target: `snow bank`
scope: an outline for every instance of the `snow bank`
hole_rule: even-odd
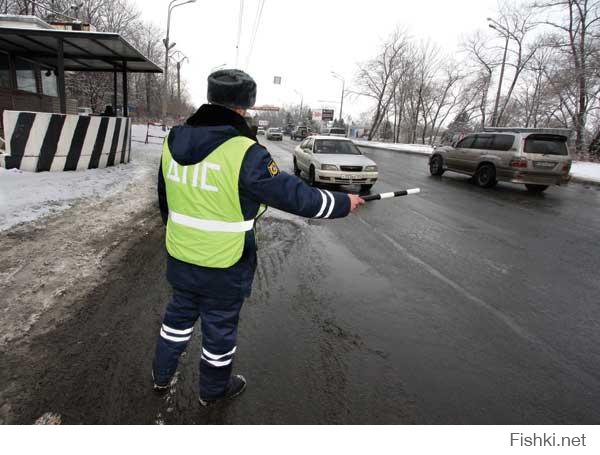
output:
[[[600,163],[581,162],[575,161],[572,165],[570,173],[571,176],[579,180],[588,181],[593,182],[600,183]]]
[[[109,168],[67,172],[46,172],[36,173],[0,168],[0,231],[7,229],[19,223],[31,221],[43,216],[69,208],[77,199],[86,198],[101,200],[125,189],[128,184],[157,171],[162,145],[155,143],[146,145],[135,141],[144,141],[146,133],[146,125],[133,125],[132,130],[132,138],[131,163],[121,164]],[[164,135],[159,128],[155,128],[154,135]],[[159,143],[159,138],[153,140]]]
[[[431,155],[433,151],[433,147],[428,145],[418,144],[396,144],[380,142],[365,141],[359,140],[353,140],[354,143],[359,146],[384,149],[416,154]]]

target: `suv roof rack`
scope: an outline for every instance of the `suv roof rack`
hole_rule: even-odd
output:
[[[524,133],[530,133],[553,134],[562,135],[568,138],[572,135],[572,129],[562,128],[531,128],[509,127],[484,127],[482,132],[495,132],[499,133],[503,132]]]

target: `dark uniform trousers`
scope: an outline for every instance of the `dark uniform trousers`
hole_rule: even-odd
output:
[[[173,296],[167,307],[157,342],[153,368],[156,384],[167,385],[176,372],[180,355],[184,352],[192,336],[195,323],[200,317],[202,337],[202,351],[200,363],[200,396],[206,398],[218,396],[224,392],[230,379],[236,346],[238,320],[244,297],[213,298],[200,295],[188,290],[173,288]]]

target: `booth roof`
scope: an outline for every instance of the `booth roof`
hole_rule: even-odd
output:
[[[59,43],[62,39],[64,52],[64,71],[86,71],[109,72],[117,71],[138,72],[161,73],[162,71],[156,64],[146,58],[134,47],[118,34],[111,33],[22,28],[0,27],[0,48],[19,56],[27,58],[49,67],[56,67],[59,53]]]

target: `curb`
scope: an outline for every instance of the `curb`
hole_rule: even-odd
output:
[[[592,180],[588,180],[572,176],[570,182],[575,183],[587,185],[596,186],[600,187],[600,181]]]

